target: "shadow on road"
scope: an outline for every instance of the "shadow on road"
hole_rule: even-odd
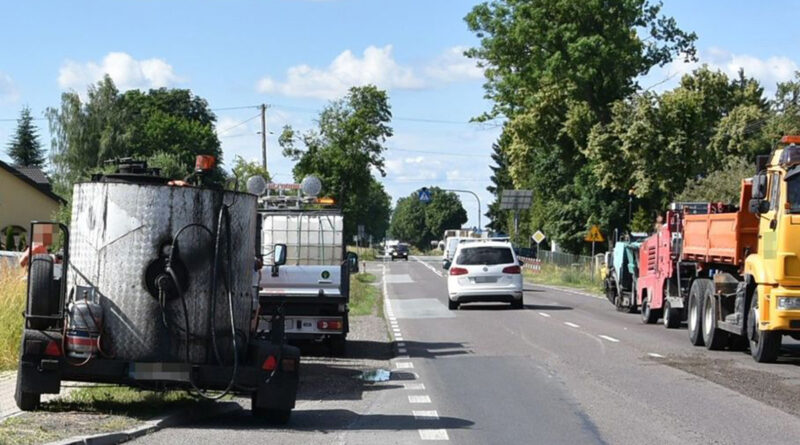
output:
[[[427,342],[405,341],[406,347],[409,352],[409,356],[416,358],[428,358],[433,359],[441,357],[446,357],[470,354],[472,351],[465,348],[464,344],[459,342]]]
[[[431,428],[460,429],[468,428],[474,425],[473,421],[454,417],[440,417],[434,420],[418,420],[412,415],[376,414],[361,414],[345,409],[334,409],[304,410],[300,409],[293,411],[289,424],[282,427],[277,427],[251,415],[249,410],[238,411],[223,417],[191,425],[192,429],[237,430],[262,430],[266,431],[285,430],[320,432],[374,430],[398,431],[403,430],[418,430],[427,426]]]
[[[573,310],[573,307],[568,306],[556,305],[529,304],[524,305],[525,309],[531,310],[544,311],[556,311],[569,310]]]

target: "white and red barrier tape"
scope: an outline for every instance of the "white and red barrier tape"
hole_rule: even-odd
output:
[[[541,271],[541,260],[533,258],[525,257],[519,257],[523,262],[522,268],[529,270],[533,272],[537,272],[537,273]]]

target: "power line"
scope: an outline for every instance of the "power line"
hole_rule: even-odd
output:
[[[208,110],[213,111],[227,111],[232,110],[251,109],[255,109],[260,107],[260,105],[249,105],[245,106],[235,106],[229,107],[211,108]]]
[[[231,130],[247,123],[257,118],[261,117],[261,113],[259,113],[247,119],[227,128],[218,132],[219,133],[216,134],[221,135]]]

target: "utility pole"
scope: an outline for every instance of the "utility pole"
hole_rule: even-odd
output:
[[[478,213],[477,217],[478,221],[478,227],[482,234],[483,230],[481,223],[481,211],[480,200],[477,194],[469,190],[449,189],[441,189],[442,191],[451,192],[464,193],[468,193],[473,195],[477,201],[478,209]]]
[[[267,144],[266,121],[266,104],[261,104],[261,125],[262,147],[262,166],[265,171],[267,170]]]

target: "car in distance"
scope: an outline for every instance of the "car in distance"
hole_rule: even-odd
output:
[[[451,310],[458,309],[460,304],[470,302],[506,302],[511,303],[511,307],[517,309],[523,308],[523,281],[520,264],[510,243],[499,241],[476,241],[458,245],[452,260],[446,260],[443,265],[448,271],[447,283],[448,287],[448,305]]]
[[[391,250],[391,259],[393,262],[396,258],[398,259],[402,258],[408,262],[409,249],[407,244],[400,243],[396,245],[394,249]]]

